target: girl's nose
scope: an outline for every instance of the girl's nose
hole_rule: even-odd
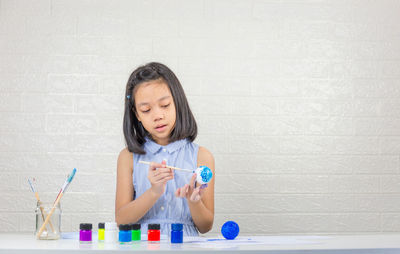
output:
[[[165,117],[162,115],[158,115],[155,117],[155,121],[161,120]]]
[[[155,111],[154,119],[155,121],[164,119],[164,113],[160,110],[156,110],[158,111]]]

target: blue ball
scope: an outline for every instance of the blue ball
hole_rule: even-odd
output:
[[[232,221],[228,221],[224,223],[221,229],[221,232],[224,237],[229,240],[233,240],[234,239],[238,236],[239,232],[239,226],[236,222]]]

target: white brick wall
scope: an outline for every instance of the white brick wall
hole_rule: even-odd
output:
[[[122,131],[123,97],[125,84],[131,71],[139,65],[151,61],[160,61],[171,67],[182,82],[199,125],[198,143],[210,149],[216,158],[216,219],[212,233],[218,233],[224,220],[236,220],[245,234],[329,234],[393,232],[400,230],[400,0],[371,1],[251,0],[151,0],[147,1],[69,0],[0,0],[0,231],[33,232],[35,200],[27,184],[27,176],[36,177],[38,189],[44,201],[53,201],[66,175],[74,167],[78,167],[78,174],[62,201],[62,230],[67,231],[77,230],[80,222],[99,222],[113,219],[117,154],[124,146]]]

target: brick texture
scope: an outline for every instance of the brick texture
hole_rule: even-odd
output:
[[[132,70],[139,65],[152,61],[163,62],[173,69],[182,83],[199,126],[198,143],[212,151],[216,160],[215,224],[211,233],[218,233],[225,220],[234,220],[239,223],[243,234],[333,234],[398,232],[400,228],[400,75],[400,2],[396,0],[372,1],[218,0],[151,0],[147,1],[109,0],[0,0],[0,232],[33,232],[35,200],[27,184],[27,177],[35,177],[43,200],[51,203],[65,178],[73,167],[78,167],[78,174],[62,201],[62,231],[76,231],[80,222],[96,223],[114,219],[116,162],[119,151],[124,147],[122,123],[125,84]]]

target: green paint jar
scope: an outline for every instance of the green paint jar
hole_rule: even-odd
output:
[[[131,225],[132,227],[132,241],[140,241],[141,239],[141,225],[139,224],[133,224]]]

